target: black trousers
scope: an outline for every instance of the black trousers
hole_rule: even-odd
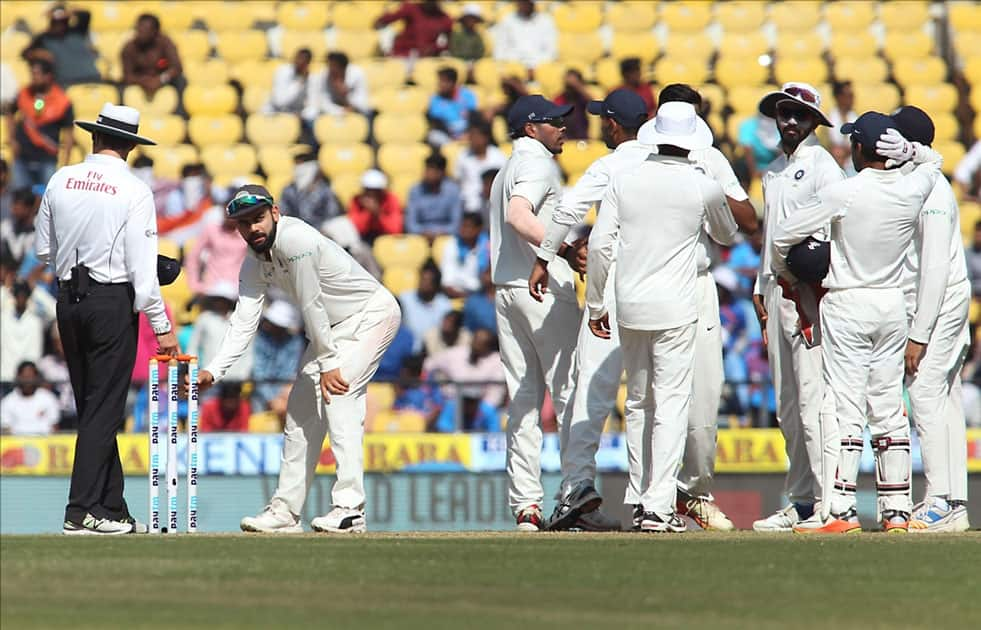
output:
[[[77,303],[73,303],[67,289],[60,289],[57,302],[57,320],[78,412],[78,430],[68,502],[64,519],[81,524],[87,512],[99,518],[124,519],[130,516],[123,494],[124,478],[116,437],[125,424],[125,406],[136,356],[137,338],[137,316],[133,312],[133,290],[130,284],[91,285],[89,294]]]

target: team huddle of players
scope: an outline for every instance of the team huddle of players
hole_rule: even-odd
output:
[[[955,199],[932,144],[933,121],[916,107],[904,107],[890,116],[870,111],[840,129],[850,137],[856,175],[848,179],[832,156],[813,139],[818,125],[830,126],[817,91],[806,83],[789,83],[762,98],[759,112],[776,120],[783,152],[763,176],[763,227],[724,155],[712,146],[712,132],[697,114],[701,96],[689,86],[677,84],[663,88],[656,117],[647,121],[645,102],[626,89],[589,104],[588,112],[601,117],[604,140],[613,151],[592,164],[571,190],[564,192],[553,156],[561,152],[568,109],[535,95],[521,97],[507,114],[514,149],[491,189],[491,260],[502,356],[510,398],[507,444],[509,499],[519,530],[619,530],[621,523],[598,510],[603,500],[595,488],[595,457],[603,427],[626,371],[625,411],[629,481],[624,502],[633,507],[633,528],[651,532],[682,532],[691,520],[704,530],[734,529],[712,498],[718,404],[723,381],[719,304],[710,266],[710,240],[728,246],[742,233],[763,229],[764,245],[753,298],[767,348],[789,463],[786,487],[790,505],[753,525],[757,531],[843,533],[861,530],[856,511],[856,482],[867,425],[874,449],[879,522],[887,532],[963,531],[968,528],[965,420],[960,401],[959,371],[967,351],[970,294]],[[540,409],[548,390],[559,422],[562,478],[553,515],[543,516]],[[910,426],[904,411],[905,383],[920,441],[927,486],[924,501],[912,505]],[[567,238],[594,204],[599,212],[588,241]],[[579,312],[573,274],[586,272],[586,314]]]

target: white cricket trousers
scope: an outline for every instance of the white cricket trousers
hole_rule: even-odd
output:
[[[712,275],[708,272],[697,275],[696,290],[699,317],[695,335],[695,364],[693,378],[692,398],[688,419],[688,432],[678,486],[681,490],[692,496],[712,500],[711,491],[715,465],[719,402],[724,379],[720,317],[717,289]],[[640,504],[641,487],[646,484],[643,462],[651,440],[650,432],[641,434],[644,426],[627,423],[626,430],[629,478],[623,502],[630,505]]]
[[[822,451],[824,440],[821,429],[820,415],[824,388],[821,345],[809,347],[800,333],[797,312],[794,302],[783,297],[782,290],[775,280],[771,280],[764,289],[764,304],[768,315],[766,330],[768,340],[767,351],[777,403],[777,420],[784,438],[789,467],[785,483],[785,490],[792,503],[812,504],[822,496]],[[823,339],[823,330],[814,338]]]
[[[968,497],[967,488],[967,446],[965,418],[962,401],[960,372],[969,344],[969,330],[968,315],[971,297],[970,283],[965,281],[947,289],[938,319],[922,358],[916,375],[907,382],[914,425],[918,433],[926,483],[926,497],[943,497],[950,500],[966,501]]]
[[[330,444],[336,463],[336,480],[332,488],[332,506],[359,509],[365,504],[363,451],[366,386],[376,371],[383,354],[394,338],[399,328],[401,317],[398,303],[387,289],[379,288],[369,299],[362,311],[332,326],[331,331],[341,361],[340,372],[350,385],[346,395],[331,395],[329,404],[323,400],[320,385],[320,369],[311,347],[307,349],[288,400],[279,482],[274,497],[284,500],[294,514],[300,514],[310,487],[313,482],[325,435],[329,432]]]
[[[570,374],[574,366],[577,330],[582,314],[577,303],[559,300],[550,292],[541,303],[530,296],[526,287],[498,287],[495,300],[500,349],[510,401],[508,409],[506,468],[509,480],[509,505],[515,514],[530,506],[543,504],[544,492],[541,481],[541,453],[543,438],[540,415],[546,389],[550,392],[560,431],[560,445],[564,446],[563,435],[567,436],[573,378]]]
[[[696,322],[679,327],[657,331],[644,331],[620,327],[620,336],[627,379],[626,420],[628,426],[641,425],[641,435],[650,434],[649,446],[644,444],[642,465],[643,477],[640,500],[643,510],[664,516],[675,513],[678,474],[684,452],[692,393],[692,383],[695,360]]]
[[[832,513],[841,514],[856,506],[855,491],[861,456],[864,430],[867,421],[875,451],[878,500],[878,511],[895,510],[910,513],[910,428],[903,411],[904,352],[908,334],[908,327],[903,292],[898,288],[879,289],[854,288],[829,291],[823,299],[821,309],[823,368],[825,383],[834,405],[841,443],[831,505]]]

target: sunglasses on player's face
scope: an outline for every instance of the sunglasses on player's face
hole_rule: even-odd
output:
[[[785,89],[784,92],[789,95],[797,97],[809,103],[813,104],[817,104],[817,95],[809,90],[799,87],[794,86]]]
[[[797,106],[780,104],[777,108],[777,113],[780,118],[785,119],[805,120],[806,119],[811,119],[812,113],[808,108]]]
[[[540,124],[547,124],[554,127],[559,128],[563,128],[567,126],[566,122],[564,117],[554,117],[552,118],[547,118],[537,122]]]

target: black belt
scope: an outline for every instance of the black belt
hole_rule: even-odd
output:
[[[108,287],[115,286],[126,286],[131,284],[127,282],[115,283],[104,283],[89,279],[89,284],[91,285]],[[71,280],[59,280],[57,284],[59,289],[69,290],[71,285]]]

